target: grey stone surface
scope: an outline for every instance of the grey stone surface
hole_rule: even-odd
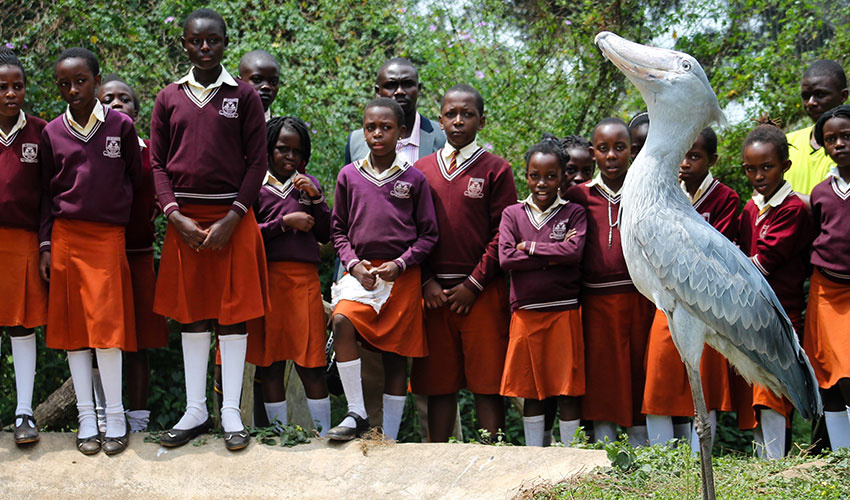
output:
[[[563,448],[498,447],[466,444],[370,444],[364,447],[359,441],[338,445],[314,438],[311,443],[291,448],[261,445],[253,441],[248,449],[235,453],[227,452],[221,439],[210,438],[200,446],[187,445],[178,449],[167,449],[143,441],[143,435],[132,435],[130,449],[112,458],[102,454],[86,457],[75,450],[73,433],[44,433],[40,443],[21,451],[13,443],[12,434],[0,432],[0,496],[7,498],[143,498],[148,500],[163,498],[267,498],[324,499],[498,499],[514,497],[520,489],[544,481],[555,482],[609,464],[604,452]]]

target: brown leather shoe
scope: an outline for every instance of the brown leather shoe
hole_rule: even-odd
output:
[[[39,441],[39,434],[35,419],[30,415],[22,414],[15,416],[14,435],[16,444],[19,445],[33,443]],[[20,420],[21,424],[17,425]]]
[[[100,434],[86,438],[81,438],[77,437],[76,442],[77,447],[79,451],[85,455],[93,455],[98,453],[101,449],[102,443]]]
[[[129,443],[129,422],[124,422],[126,423],[124,436],[115,437],[104,437],[103,449],[104,453],[111,456],[123,452],[127,447]]]

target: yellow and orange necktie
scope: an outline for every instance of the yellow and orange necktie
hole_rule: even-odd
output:
[[[459,153],[459,151],[458,150],[454,150],[451,154],[450,159],[450,163],[448,171],[449,174],[453,173],[454,171],[457,167],[457,157]]]

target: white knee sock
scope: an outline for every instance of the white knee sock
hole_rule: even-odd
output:
[[[320,437],[324,437],[325,434],[330,427],[331,408],[330,399],[329,397],[318,399],[313,399],[307,398],[307,403],[313,422],[316,427]]]
[[[551,428],[549,429],[544,429],[543,440],[543,447],[547,447],[551,446],[553,438],[553,429]]]
[[[127,420],[130,426],[130,431],[134,433],[146,431],[150,417],[150,410],[131,410],[126,412]]]
[[[29,335],[18,337],[14,336],[10,337],[12,350],[15,375],[17,402],[17,407],[15,411],[15,415],[19,415],[23,414],[32,416],[33,412],[32,407],[32,398],[36,365],[36,343],[35,332]]]
[[[607,438],[608,442],[613,442],[617,440],[617,424],[609,421],[594,421],[593,424],[594,442],[605,442],[605,438]]]
[[[784,416],[777,412],[771,409],[762,409],[760,412],[759,426],[761,430],[763,442],[759,455],[760,458],[771,460],[779,459],[784,456],[785,446],[785,426],[786,420]]]
[[[278,402],[268,402],[264,403],[265,411],[270,425],[276,425],[279,431],[288,423],[287,410],[287,403],[285,400]]]
[[[104,391],[102,384],[99,367],[94,367],[92,370],[92,380],[94,396],[95,412],[99,431],[102,435],[106,433],[106,403]]]
[[[526,446],[530,446],[543,447],[543,440],[545,420],[545,415],[537,415],[533,416],[523,417],[523,426]]]
[[[665,444],[674,438],[674,428],[671,416],[655,415],[648,415],[646,417],[646,426],[648,434],[649,445]]]
[[[67,356],[73,384],[77,401],[79,427],[78,438],[86,438],[96,436],[98,432],[93,400],[92,377],[91,350],[85,349],[78,351],[68,351]]]
[[[361,373],[361,360],[358,358],[354,360],[346,362],[337,362],[338,369],[345,396],[348,403],[348,411],[356,413],[362,417],[367,419],[367,414],[364,403],[363,391]],[[347,416],[338,426],[356,428],[355,420]]]
[[[633,447],[641,447],[649,445],[649,441],[647,429],[647,425],[638,425],[636,426],[629,427],[626,429],[628,436],[629,443]]]
[[[559,430],[562,443],[566,446],[571,446],[571,441],[575,434],[580,424],[580,419],[571,420],[567,421],[559,419]]]
[[[222,363],[221,367],[222,377],[222,401],[221,418],[223,430],[227,432],[237,432],[244,429],[241,417],[240,402],[247,345],[247,334],[230,334],[218,336]]]
[[[182,332],[182,345],[187,404],[186,411],[174,428],[180,430],[187,430],[203,424],[208,418],[208,411],[206,405],[206,391],[207,371],[211,336],[211,332]]]
[[[107,426],[106,437],[120,437],[126,433],[126,425],[122,397],[122,354],[120,349],[115,348],[103,349],[98,348],[96,354],[105,397],[106,420]]]
[[[397,440],[400,426],[405,406],[406,396],[383,394],[383,431],[385,436],[393,440]]]
[[[699,438],[696,431],[696,424],[694,423],[690,438],[691,450],[693,455],[696,455],[700,450]],[[717,422],[717,411],[712,409],[709,413],[709,421],[711,428],[711,436],[710,441],[713,448],[713,444],[716,432]]]
[[[824,411],[824,419],[827,427],[830,443],[833,450],[850,447],[850,418],[847,411]]]

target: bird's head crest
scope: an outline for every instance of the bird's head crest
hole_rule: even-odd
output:
[[[704,127],[713,122],[725,125],[725,117],[719,106],[717,99],[703,70],[694,57],[684,53],[667,49],[646,46],[632,42],[610,32],[601,32],[595,37],[595,42],[606,58],[619,68],[638,89],[646,102],[652,118],[654,108],[664,107],[664,112],[681,113],[685,116],[705,116]]]

